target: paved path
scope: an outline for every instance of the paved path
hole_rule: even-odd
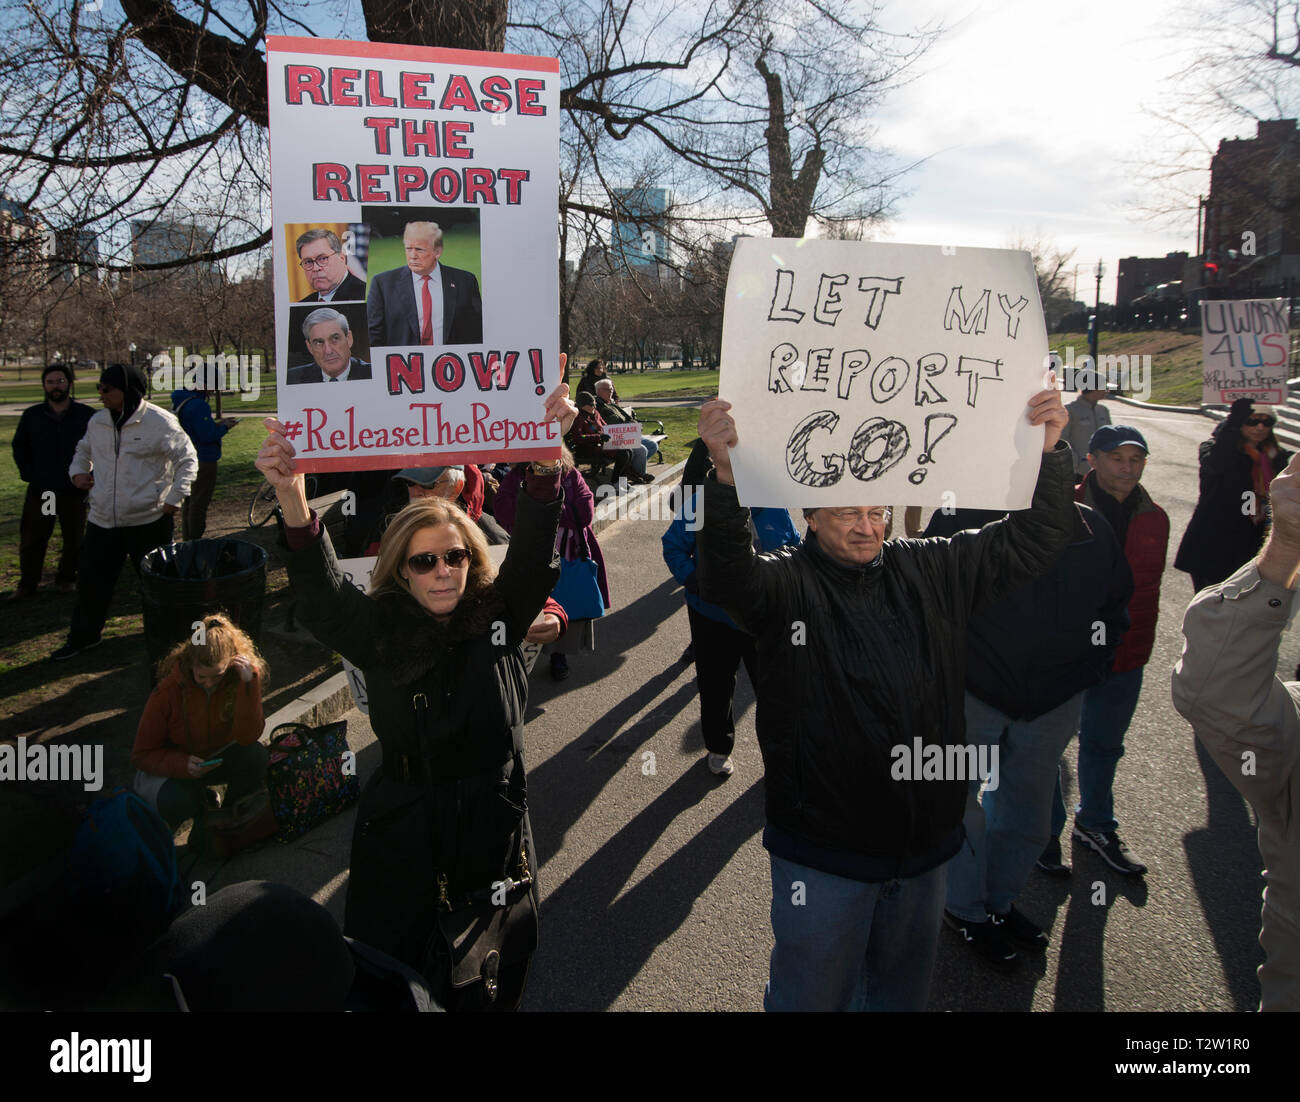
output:
[[[616,608],[598,626],[598,652],[571,660],[570,680],[556,685],[542,668],[533,675],[527,727],[531,797],[543,895],[541,941],[525,1001],[526,1009],[759,1010],[770,949],[768,860],[758,841],[762,823],[761,763],[753,729],[752,692],[741,675],[735,776],[720,783],[704,768],[692,669],[677,662],[689,638],[682,596],[661,561],[659,538],[668,521],[625,519],[601,534]],[[1181,649],[1180,616],[1192,592],[1188,579],[1167,569],[1158,638],[1115,791],[1122,834],[1151,868],[1144,882],[1114,876],[1090,853],[1074,849],[1075,876],[1064,884],[1033,873],[1020,905],[1051,930],[1052,945],[1010,977],[995,975],[944,929],[931,1001],[933,1010],[1249,1010],[1258,1003],[1260,865],[1249,810],[1196,744],[1169,699],[1169,675]],[[1211,426],[1200,416],[1166,414],[1114,404],[1114,420],[1139,425],[1153,449],[1144,484],[1172,516],[1174,550],[1194,505],[1196,446]],[[291,849],[272,848],[229,862],[217,882],[263,875],[286,879],[326,902],[341,919],[351,813],[314,832]],[[349,714],[349,736],[365,773],[377,764],[378,750],[365,718]],[[1300,645],[1289,636],[1282,647],[1282,669],[1294,671]]]

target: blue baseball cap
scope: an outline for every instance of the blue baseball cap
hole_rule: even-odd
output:
[[[1149,448],[1142,434],[1135,427],[1124,425],[1104,425],[1096,430],[1089,441],[1089,453],[1108,452],[1126,444],[1136,445],[1149,455]]]

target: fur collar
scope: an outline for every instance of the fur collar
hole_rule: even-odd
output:
[[[395,591],[382,594],[376,598],[381,610],[382,634],[376,645],[382,662],[394,682],[399,685],[409,684],[433,669],[443,660],[447,651],[473,638],[491,633],[493,622],[505,620],[505,604],[492,586],[476,598],[462,600],[448,620],[440,621],[424,610],[409,594]]]

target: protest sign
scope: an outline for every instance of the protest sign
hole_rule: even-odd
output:
[[[267,44],[279,417],[305,471],[388,468],[495,459],[553,458],[559,454],[559,428],[542,422],[545,396],[558,384],[558,63],[557,59],[310,38],[269,37]]]
[[[1203,404],[1230,404],[1238,398],[1247,397],[1262,403],[1280,404],[1285,402],[1289,357],[1289,320],[1286,300],[1202,300],[1201,307],[1203,350]]]
[[[605,444],[605,449],[622,450],[630,450],[641,447],[642,437],[641,425],[637,422],[606,424],[605,431],[610,437],[609,441]]]
[[[731,458],[740,501],[746,505],[790,507],[938,505],[1017,509],[1029,506],[1040,463],[1044,430],[1027,423],[1027,401],[1045,387],[1047,339],[1032,261],[1026,252],[817,240],[741,239],[732,260],[724,315],[720,397],[732,403],[740,441]]]

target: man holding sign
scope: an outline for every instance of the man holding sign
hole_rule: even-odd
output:
[[[1072,455],[1060,437],[1068,419],[1055,388],[1036,393],[1028,406],[1028,423],[1045,429],[1032,507],[952,539],[883,542],[889,509],[872,505],[808,509],[809,534],[800,547],[758,555],[752,546],[748,510],[738,505],[730,451],[740,440],[729,402],[714,400],[702,408],[699,430],[716,468],[704,484],[703,527],[698,536],[701,597],[720,605],[756,639],[763,679],[758,688],[757,730],[765,767],[766,813],[764,844],[771,856],[774,947],[765,1004],[767,1010],[925,1010],[945,895],[945,865],[961,846],[966,784],[963,707],[965,627],[973,609],[1046,572],[1070,539],[1073,517]]]

